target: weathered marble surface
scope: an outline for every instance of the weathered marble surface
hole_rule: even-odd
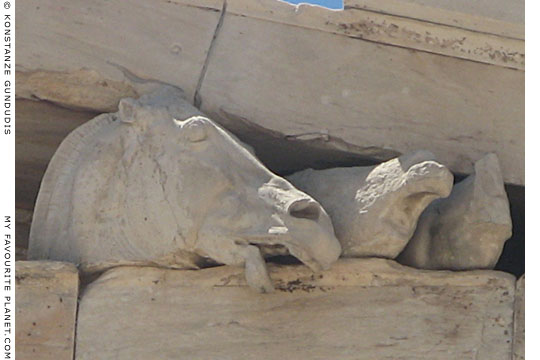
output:
[[[214,33],[220,18],[223,0],[182,0],[151,2],[140,0],[129,1],[117,0],[103,2],[94,0],[27,0],[19,3],[16,9],[17,55],[17,71],[40,70],[70,72],[85,68],[95,70],[108,80],[125,82],[138,90],[144,90],[147,85],[165,82],[182,88],[191,99],[197,88],[199,80]],[[65,97],[56,99],[65,102],[73,96],[68,91]]]
[[[513,360],[525,360],[525,274],[518,279],[516,283],[515,305],[514,312],[514,328],[513,351]]]
[[[500,159],[505,181],[516,184],[524,184],[524,72],[396,46],[387,46],[379,43],[294,25],[295,13],[290,10],[291,24],[280,23],[277,16],[246,17],[227,12],[213,46],[200,92],[201,109],[212,118],[246,138],[264,130],[269,138],[315,141],[327,149],[339,149],[384,161],[421,148],[433,152],[439,161],[455,172],[471,174],[474,161],[487,152],[496,152]],[[274,152],[259,155],[263,163],[279,156]],[[281,169],[289,170],[287,154],[280,154]],[[251,145],[257,150],[258,144],[254,141]]]
[[[30,72],[17,72],[16,80],[17,90],[17,96],[22,98],[48,101],[59,105],[77,110],[89,110],[99,112],[113,112],[117,110],[119,101],[123,98],[128,97],[139,97],[136,91],[130,84],[119,81],[112,81],[105,78],[96,71],[87,69],[80,69],[69,72],[58,72],[41,70]]]
[[[110,270],[85,290],[80,304],[77,334],[77,360],[96,359],[223,359],[265,359],[288,358],[310,359],[351,359],[510,360],[512,349],[512,322],[515,280],[511,275],[494,271],[454,272],[421,271],[401,266],[391,260],[375,259],[341,259],[329,270],[315,275],[305,266],[269,266],[270,273],[276,284],[277,292],[263,296],[247,289],[241,270],[234,267],[222,267],[193,271],[166,270],[153,268],[124,267]]]
[[[425,151],[417,151],[375,166],[363,167],[337,168],[324,170],[305,170],[287,177],[295,186],[311,195],[322,204],[332,219],[337,237],[343,247],[343,256],[352,257],[365,257],[370,256],[394,258],[404,249],[415,231],[418,219],[423,210],[435,199],[449,196],[453,183],[453,176],[447,168],[433,160],[433,154]]]
[[[233,14],[322,31],[370,41],[413,49],[516,69],[524,70],[524,0],[501,1],[478,4],[472,4],[463,0],[456,0],[449,4],[439,0],[422,1],[414,0],[388,0],[383,2],[374,0],[346,0],[344,11],[329,11],[323,7],[301,4],[295,7],[287,3],[273,0],[227,0],[227,14]]]
[[[345,5],[349,7],[362,8],[376,12],[389,13],[404,17],[410,17],[436,23],[468,29],[475,31],[519,39],[525,39],[525,0],[492,0],[487,3],[462,0],[447,1],[443,0],[388,0],[384,1],[374,0],[344,0]]]
[[[74,348],[78,290],[79,282],[78,272],[73,264],[56,262],[16,261],[16,357],[20,360],[73,360]]]
[[[424,212],[418,221],[415,233],[398,259],[400,263],[419,268],[432,269],[467,270],[472,269],[492,269],[496,264],[503,250],[504,244],[512,235],[512,223],[508,198],[505,190],[502,176],[496,154],[489,154],[475,163],[475,173],[454,186],[452,192],[448,198],[435,200]]]
[[[216,263],[245,266],[248,282],[259,291],[272,292],[272,284],[266,273],[264,256],[292,254],[315,271],[328,268],[340,256],[341,248],[334,234],[331,220],[319,203],[264,167],[254,155],[232,135],[208,119],[182,98],[182,92],[173,87],[164,87],[137,100],[122,99],[118,113],[101,115],[78,128],[64,140],[51,160],[42,182],[33,217],[28,255],[30,259],[49,259],[79,263],[83,272],[94,272],[120,265],[153,265],[177,268],[197,268]]]
[[[150,4],[141,0],[131,1],[127,7],[124,1],[90,1],[26,0],[17,7],[17,33],[20,45],[17,51],[17,70],[22,71],[44,70],[68,73],[85,67],[96,71],[109,81],[124,82],[141,94],[149,87],[165,82],[183,88],[189,97],[215,120],[247,138],[265,135],[252,142],[265,164],[277,159],[276,171],[299,169],[289,151],[265,150],[265,146],[277,140],[294,140],[304,143],[314,143],[331,157],[336,149],[354,156],[385,160],[420,148],[430,150],[454,172],[472,173],[474,160],[486,152],[498,152],[506,183],[524,185],[524,47],[522,1],[471,4],[465,1],[373,0],[347,0],[345,11],[337,12],[310,6],[294,7],[275,0],[229,0],[225,8],[223,0],[176,0]]]

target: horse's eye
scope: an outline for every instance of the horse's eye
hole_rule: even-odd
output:
[[[187,140],[191,142],[200,142],[206,139],[208,135],[207,132],[207,121],[203,118],[195,118],[189,119],[183,127],[182,130],[184,133]]]

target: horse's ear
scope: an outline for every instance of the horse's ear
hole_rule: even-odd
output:
[[[136,99],[130,98],[125,98],[119,101],[119,116],[120,120],[124,123],[128,123],[130,124],[135,122],[137,117],[137,110],[139,105]]]

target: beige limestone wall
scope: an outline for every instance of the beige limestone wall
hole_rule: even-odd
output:
[[[302,265],[269,265],[269,272],[277,290],[271,294],[259,294],[246,285],[242,267],[223,266],[202,270],[175,270],[146,267],[120,267],[109,270],[82,290],[77,313],[79,278],[74,264],[40,261],[19,261],[16,265],[16,322],[17,358],[22,359],[141,359],[157,358],[208,359],[224,358],[269,359],[294,356],[310,359],[471,359],[523,359],[524,320],[524,277],[517,282],[512,275],[495,271],[468,271],[460,272],[415,270],[385,259],[341,259],[330,270],[314,273]]]
[[[512,350],[512,321],[515,278],[502,272],[482,271],[456,273],[420,271],[401,266],[392,261],[379,259],[339,260],[330,270],[314,275],[305,266],[272,266],[269,271],[278,291],[261,296],[245,285],[241,268],[221,267],[197,271],[181,271],[147,268],[120,268],[109,271],[86,289],[82,296],[78,318],[76,359],[146,359],[153,358],[212,359],[265,359],[288,358],[321,359],[469,359],[510,360]]]

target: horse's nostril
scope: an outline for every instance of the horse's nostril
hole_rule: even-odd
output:
[[[289,207],[288,212],[292,217],[309,219],[312,220],[318,220],[321,212],[320,205],[316,202],[312,200],[308,199],[304,199],[293,202]]]

